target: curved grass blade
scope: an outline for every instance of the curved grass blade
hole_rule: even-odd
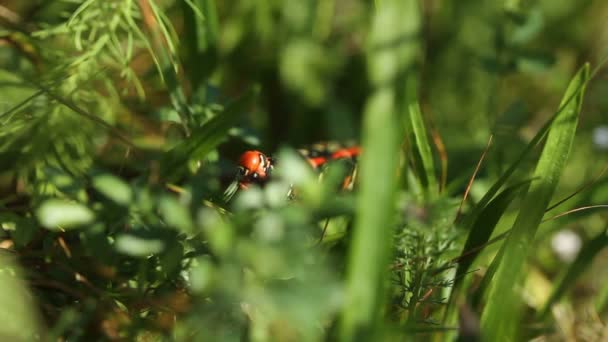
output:
[[[462,280],[462,276],[467,273],[470,266],[473,262],[478,254],[478,252],[474,253],[469,253],[469,251],[478,249],[480,246],[484,246],[489,240],[492,235],[497,224],[509,205],[513,200],[522,190],[524,186],[528,185],[531,181],[525,181],[509,187],[504,190],[492,200],[480,214],[469,233],[459,260],[459,264],[456,272],[455,279],[454,288],[456,288]]]
[[[236,193],[238,190],[238,184],[237,177],[239,177],[235,175],[235,180],[231,182],[225,190],[223,194],[223,195],[222,199],[224,203],[228,203]]]
[[[466,227],[471,226],[481,211],[490,201],[496,194],[506,183],[513,174],[520,166],[523,161],[542,140],[544,138],[556,119],[568,108],[575,102],[578,95],[584,92],[585,83],[577,84],[576,88],[568,91],[560,104],[559,108],[555,114],[537,133],[530,141],[518,157],[491,187],[473,209],[471,214],[469,214],[462,224]]]
[[[537,229],[548,206],[568,157],[575,136],[578,119],[584,96],[585,87],[589,79],[589,65],[585,64],[579,71],[570,83],[560,106],[563,108],[555,117],[547,136],[547,140],[535,170],[534,175],[535,181],[531,184],[515,222],[512,230],[503,246],[504,251],[490,289],[487,303],[482,315],[481,325],[484,338],[491,341],[515,339],[517,333],[516,329],[520,314],[519,300],[516,289],[522,282],[527,255]]]
[[[489,244],[492,235],[497,224],[509,205],[518,194],[522,191],[523,187],[529,184],[529,180],[511,186],[505,189],[488,204],[480,214],[469,233],[461,254],[457,259],[458,264],[454,278],[454,282],[444,317],[444,323],[452,324],[455,320],[458,307],[456,304],[465,276],[469,271],[469,269],[482,249]]]

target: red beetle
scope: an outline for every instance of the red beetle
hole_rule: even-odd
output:
[[[240,156],[239,163],[239,187],[246,190],[250,184],[262,184],[269,180],[271,172],[275,164],[275,160],[256,150],[250,150],[245,152]],[[333,152],[323,151],[321,152],[305,150],[299,151],[314,169],[318,169],[328,162],[339,159],[355,159],[360,155],[361,151],[359,146],[346,147]],[[345,179],[344,188],[353,181],[350,176]]]
[[[261,152],[256,150],[251,150],[243,153],[239,160],[240,177],[239,182],[240,189],[245,189],[252,183],[262,183],[267,181],[273,168],[274,161]]]
[[[338,150],[332,154],[331,159],[351,158],[355,158],[359,156],[361,152],[361,148],[359,146],[355,146],[353,147],[345,148]]]

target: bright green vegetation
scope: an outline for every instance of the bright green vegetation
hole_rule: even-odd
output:
[[[608,162],[607,82],[603,65],[607,53],[605,20],[608,4],[602,0],[464,1],[390,0],[249,0],[231,1],[199,0],[10,0],[0,3],[0,165],[0,340],[102,341],[107,340],[164,341],[437,341],[601,340],[608,328],[607,216],[608,184],[603,174]],[[345,173],[354,168],[350,161],[330,163],[317,175],[295,150],[318,141],[358,142],[364,150],[353,170],[356,181],[353,191],[340,190]],[[271,183],[232,195],[239,154],[254,148],[276,157],[277,165]],[[569,210],[593,206],[565,215]]]

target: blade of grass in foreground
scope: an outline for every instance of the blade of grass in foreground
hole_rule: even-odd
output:
[[[484,339],[490,341],[516,340],[516,328],[519,322],[520,302],[516,291],[522,283],[526,258],[537,229],[557,185],[562,171],[566,163],[572,145],[583,100],[584,90],[589,78],[589,65],[585,64],[570,83],[560,106],[567,103],[554,120],[549,131],[546,142],[534,173],[534,179],[524,200],[511,232],[503,247],[504,252],[497,268],[493,283],[489,290],[488,300],[482,314],[481,326]]]
[[[382,289],[390,254],[393,229],[392,220],[397,179],[396,175],[398,147],[395,121],[392,114],[395,101],[393,89],[386,89],[372,96],[367,106],[364,125],[363,148],[366,152],[360,157],[360,173],[359,196],[357,200],[357,213],[349,258],[347,290],[347,303],[343,313],[342,340],[353,341],[354,337],[363,333],[366,337],[371,337],[374,322],[380,312],[382,305]]]
[[[346,301],[342,314],[340,333],[341,341],[369,341],[376,340],[380,332],[379,321],[385,305],[385,286],[388,275],[388,265],[392,249],[395,197],[398,186],[398,159],[401,130],[398,124],[396,88],[404,79],[405,72],[415,60],[418,47],[417,35],[420,21],[417,0],[384,0],[376,9],[369,39],[368,70],[374,90],[366,105],[363,124],[362,147],[365,152],[360,158],[359,175],[359,189],[353,236],[349,252],[346,291]]]

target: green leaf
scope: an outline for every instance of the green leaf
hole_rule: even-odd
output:
[[[159,201],[159,210],[162,216],[168,225],[176,228],[185,233],[192,232],[193,223],[187,206],[180,204],[175,198],[167,196],[163,196]]]
[[[169,244],[161,256],[159,261],[162,268],[165,274],[170,277],[175,276],[176,272],[180,271],[180,267],[184,256],[184,249],[181,243],[178,240],[174,239],[168,243]]]
[[[179,114],[185,135],[189,136],[191,132],[191,127],[193,122],[191,109],[188,105],[188,101],[182,80],[178,72],[181,67],[179,59],[176,55],[175,46],[176,46],[175,37],[172,33],[173,29],[171,24],[155,2],[151,1],[142,1],[138,3],[141,11],[154,19],[145,21],[149,35],[150,43],[133,19],[129,23],[134,31],[138,32],[149,45],[147,46],[150,52],[153,56],[159,73],[168,92],[171,103],[174,108]]]
[[[124,254],[136,257],[143,257],[162,252],[165,247],[165,243],[161,239],[145,238],[131,234],[122,234],[116,238],[115,246],[116,250]]]
[[[53,230],[73,228],[91,223],[95,217],[94,213],[87,207],[79,203],[58,199],[49,199],[42,204],[38,209],[36,213],[39,221],[45,227]]]
[[[0,228],[5,231],[10,231],[12,239],[17,247],[22,247],[29,243],[32,240],[39,228],[35,221],[29,217],[22,217],[14,213],[7,212],[5,213],[0,213]]]
[[[466,274],[483,247],[488,244],[497,224],[513,200],[521,191],[523,186],[528,185],[530,181],[526,181],[514,185],[504,190],[489,203],[480,214],[469,233],[461,254],[458,258],[458,264],[451,293],[450,294],[449,303],[444,316],[444,324],[450,325],[456,323],[458,306],[454,304],[459,303],[458,297],[466,290],[463,287]],[[475,298],[470,301],[472,304]],[[480,284],[479,289],[483,288]]]
[[[29,341],[40,340],[42,332],[42,326],[40,318],[38,314],[34,309],[38,306],[34,303],[33,294],[28,292],[28,287],[22,276],[22,273],[17,264],[7,252],[0,251],[0,284],[2,284],[2,291],[0,291],[0,318],[3,322],[0,326],[0,336],[2,340],[11,341]]]
[[[24,218],[26,219],[21,219],[15,228],[15,230],[11,236],[12,236],[14,242],[17,247],[23,247],[33,240],[40,228],[36,225],[33,219],[29,218]]]
[[[553,117],[542,127],[526,146],[520,154],[511,164],[507,169],[485,194],[482,198],[474,207],[471,213],[467,217],[463,223],[463,227],[470,227],[480,213],[498,192],[507,182],[514,173],[521,167],[522,163],[525,159],[543,139],[559,115],[566,110],[564,104],[569,104],[576,94],[575,93],[564,99],[560,107]]]
[[[101,174],[93,177],[92,183],[94,188],[107,197],[118,204],[125,206],[128,206],[131,202],[133,194],[129,185],[119,178],[109,174]]]
[[[524,186],[529,184],[529,180],[509,187],[504,190],[489,203],[480,214],[469,233],[463,249],[462,253],[458,259],[458,265],[454,281],[452,296],[456,295],[457,290],[462,282],[467,272],[477,256],[481,252],[476,250],[486,245],[493,233],[500,219],[504,214],[506,209],[513,200],[520,192]]]
[[[217,44],[219,33],[219,26],[218,17],[215,0],[185,0],[182,4],[182,10],[184,14],[184,28],[185,32],[183,42],[186,48],[187,54],[185,58],[189,72],[185,75],[192,81],[193,88],[197,89],[205,85],[204,81],[209,77],[217,64],[218,59],[217,52]]]
[[[575,136],[578,119],[583,100],[585,87],[589,79],[589,65],[585,64],[570,83],[560,106],[564,108],[559,110],[548,134],[546,143],[535,170],[532,184],[524,200],[511,232],[504,245],[504,252],[489,291],[488,301],[482,315],[481,325],[484,338],[490,341],[511,340],[516,338],[516,327],[519,322],[520,312],[519,306],[520,302],[516,291],[522,283],[526,259],[535,234],[558,183],[560,176],[565,165]]]
[[[418,102],[414,102],[409,105],[410,120],[411,122],[419,154],[420,154],[427,181],[428,191],[430,198],[433,198],[438,190],[433,158],[432,150],[427,136],[425,124],[420,109]]]
[[[190,290],[196,293],[200,293],[209,290],[214,284],[217,272],[213,263],[208,256],[198,258],[193,261],[193,265],[189,271],[190,281]]]

